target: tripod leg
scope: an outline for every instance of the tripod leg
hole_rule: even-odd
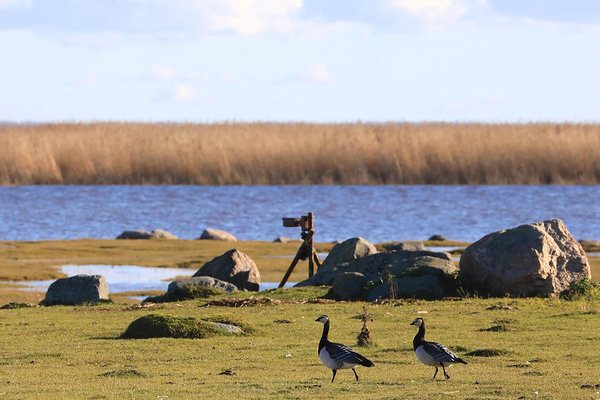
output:
[[[292,272],[294,268],[299,260],[300,256],[300,249],[299,249],[291,264],[279,285],[278,288],[282,288],[284,286]]]

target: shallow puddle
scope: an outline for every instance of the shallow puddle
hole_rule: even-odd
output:
[[[60,267],[62,273],[70,277],[71,276],[82,274],[91,275],[102,275],[106,280],[110,293],[158,290],[166,292],[169,283],[179,277],[191,277],[196,271],[195,269],[175,268],[162,268],[131,266],[91,265],[66,265]],[[42,281],[11,282],[24,285],[20,290],[41,291],[46,291],[55,280],[44,280]],[[262,282],[260,286],[260,290],[272,289],[278,286],[278,282]],[[296,283],[290,282],[285,285],[285,287],[291,287]]]

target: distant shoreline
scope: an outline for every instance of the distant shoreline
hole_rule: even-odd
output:
[[[304,185],[327,184],[368,185],[396,184],[409,185],[431,184],[446,185],[565,184],[595,185],[600,183],[600,124],[542,123],[520,124],[434,123],[355,123],[351,124],[263,123],[184,124],[168,123],[110,123],[14,125],[0,126],[0,185]]]

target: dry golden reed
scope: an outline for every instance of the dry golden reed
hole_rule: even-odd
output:
[[[326,184],[600,184],[600,125],[586,124],[500,124],[397,123],[375,124],[241,123],[199,124],[103,123],[79,124],[22,125],[0,127],[0,185],[54,184],[198,184],[203,185]]]

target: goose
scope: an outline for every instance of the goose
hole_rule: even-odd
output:
[[[328,335],[330,324],[330,319],[326,315],[322,315],[314,321],[323,323],[324,325],[322,336],[320,340],[318,350],[319,358],[325,366],[333,371],[333,376],[331,380],[332,384],[339,369],[346,369],[350,368],[354,373],[357,382],[359,379],[355,369],[358,364],[367,367],[371,367],[375,365],[372,362],[346,345],[330,342],[328,339]]]
[[[450,366],[455,363],[460,363],[467,364],[467,362],[463,360],[445,346],[441,344],[424,340],[425,332],[425,321],[421,318],[417,318],[409,325],[416,325],[419,329],[413,340],[413,344],[416,358],[424,364],[435,367],[435,372],[432,379],[435,379],[438,372],[438,367],[441,366],[443,370],[445,379],[449,379],[451,377],[445,372],[445,367]]]

